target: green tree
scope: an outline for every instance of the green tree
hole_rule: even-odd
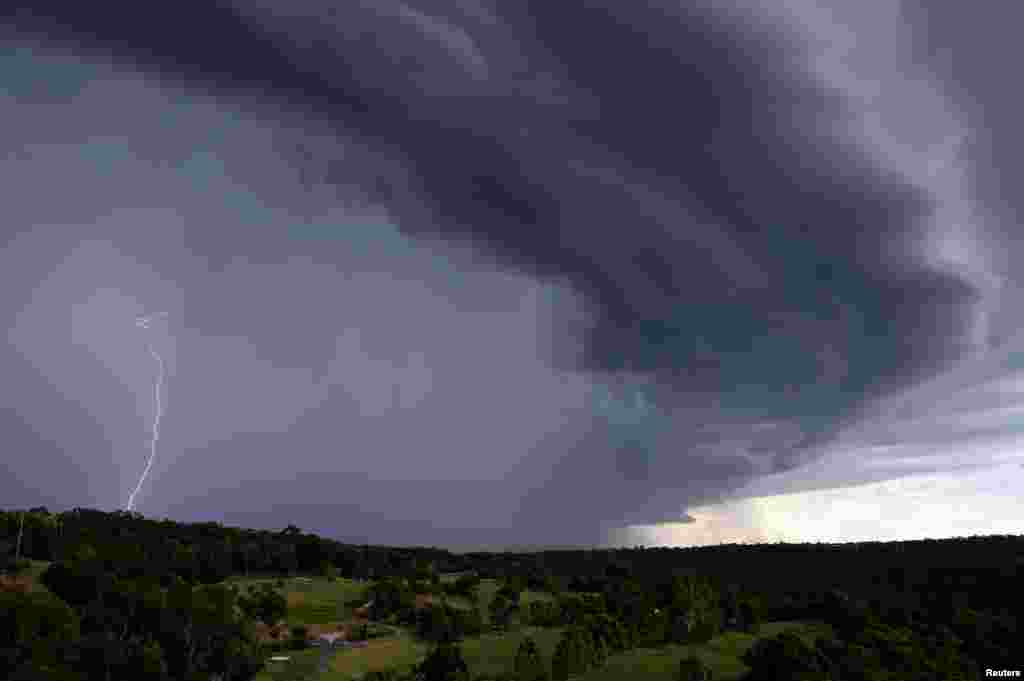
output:
[[[709,667],[698,657],[694,655],[690,655],[689,657],[681,659],[678,670],[677,681],[711,681],[712,677],[712,673]]]
[[[468,667],[462,655],[461,648],[455,643],[441,643],[433,649],[420,666],[418,670],[424,681],[468,681],[469,677]]]
[[[300,624],[291,627],[290,630],[292,642],[292,648],[296,650],[300,650],[307,647],[308,628],[304,625]]]
[[[504,628],[508,626],[510,621],[513,605],[505,595],[499,592],[495,596],[492,600],[489,606],[490,616],[490,621],[492,625],[500,628]]]
[[[515,659],[515,673],[518,681],[547,681],[548,675],[543,658],[533,639],[527,635],[522,641],[518,649]]]
[[[141,658],[142,678],[148,681],[163,681],[167,678],[168,670],[161,645],[156,641],[149,641],[143,646]]]
[[[421,637],[431,641],[440,642],[451,641],[457,639],[453,618],[444,605],[434,605],[420,612],[418,620],[418,632]]]
[[[559,640],[553,653],[551,663],[551,675],[552,681],[566,681],[572,672],[571,665],[571,660],[570,641],[564,634]]]
[[[569,657],[570,675],[582,674],[587,671],[591,664],[590,653],[587,640],[582,629],[578,627],[574,627],[569,630],[565,634],[569,640]]]
[[[287,612],[287,601],[285,597],[268,583],[263,583],[260,588],[253,594],[240,597],[238,603],[243,612],[249,617],[259,620],[268,626],[272,626],[285,616]]]
[[[756,679],[809,679],[822,677],[827,670],[820,656],[797,636],[789,631],[772,638],[759,639],[742,657],[743,661],[752,668],[752,676]]]
[[[761,615],[757,604],[749,600],[743,600],[739,606],[739,622],[741,630],[745,632],[755,634],[759,631]]]
[[[38,671],[52,670],[54,679],[70,671],[64,661],[65,643],[74,642],[79,636],[80,622],[73,610],[61,600],[46,592],[28,592],[0,590],[0,678],[8,679],[17,669]]]

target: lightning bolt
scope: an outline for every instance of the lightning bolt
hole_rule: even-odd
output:
[[[155,412],[152,427],[152,437],[150,443],[150,453],[145,467],[135,488],[130,495],[125,507],[125,511],[131,511],[134,505],[135,497],[146,480],[155,458],[159,436],[159,427],[163,409],[161,399],[161,391],[165,374],[163,358],[154,350],[152,344],[147,343],[147,349],[150,354],[158,363],[158,373],[154,393]],[[135,321],[137,327],[146,330],[150,329],[150,325],[155,318],[164,317],[168,314],[164,312],[146,317],[138,317]]]

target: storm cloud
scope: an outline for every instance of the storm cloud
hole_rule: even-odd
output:
[[[991,388],[1019,372],[1016,256],[1018,155],[1005,152],[1002,134],[1017,137],[1002,81],[954,28],[958,17],[894,3],[786,2],[769,12],[706,2],[371,2],[186,0],[169,4],[16,0],[3,5],[3,173],[7,218],[0,260],[10,344],[0,354],[11,473],[0,494],[23,504],[122,506],[144,463],[155,368],[145,350],[150,341],[168,357],[167,406],[159,455],[137,506],[144,513],[268,526],[292,523],[346,540],[452,545],[600,542],[617,528],[686,519],[685,510],[732,499],[852,486],[957,468],[950,456],[981,466],[1003,463],[997,444],[1014,437],[1016,391]],[[142,337],[132,320],[158,310],[169,314]],[[1009,16],[971,19],[1009,25]]]

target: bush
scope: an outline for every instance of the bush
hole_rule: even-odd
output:
[[[297,625],[292,627],[291,626],[292,648],[295,650],[300,650],[308,647],[307,640],[308,631],[306,625]]]
[[[469,574],[458,577],[446,590],[451,594],[463,596],[472,598],[481,581],[480,577],[474,574]]]
[[[514,665],[517,681],[547,681],[548,675],[544,661],[535,643],[531,637],[527,636],[522,641],[517,652]]]
[[[711,681],[712,675],[710,668],[699,658],[694,655],[688,657],[680,660],[677,678],[678,681]]]
[[[237,602],[240,608],[247,617],[259,620],[267,625],[271,626],[285,616],[287,612],[287,602],[284,596],[275,590],[268,584],[263,584],[262,588],[247,595],[240,595]]]
[[[760,639],[742,657],[743,661],[752,668],[752,679],[802,678],[827,672],[820,655],[797,636],[789,632],[785,632],[773,638]]]
[[[268,656],[283,652],[287,652],[291,650],[291,641],[267,641],[259,643],[259,650],[264,654]]]
[[[417,670],[422,676],[424,681],[469,681],[468,667],[462,655],[461,648],[455,643],[443,643],[434,648]]]
[[[364,640],[369,639],[389,637],[393,635],[393,630],[389,627],[378,624],[371,624],[369,625],[363,624],[356,628],[360,638]]]
[[[551,678],[555,681],[566,681],[569,677],[571,673],[571,666],[569,644],[567,637],[563,635],[560,639],[553,653],[551,664]]]

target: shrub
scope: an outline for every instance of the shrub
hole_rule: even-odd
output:
[[[544,661],[535,643],[531,637],[527,636],[523,640],[520,645],[515,658],[515,673],[518,681],[547,681],[548,675]]]
[[[455,643],[442,643],[435,647],[419,667],[418,672],[423,677],[423,681],[469,681],[468,667],[462,655],[461,648]]]
[[[678,681],[711,681],[712,677],[711,671],[702,660],[694,655],[688,657],[680,660],[677,678]]]
[[[306,625],[297,625],[292,627],[291,626],[292,648],[296,650],[300,650],[307,647],[307,641],[308,631]]]
[[[796,678],[826,672],[821,656],[797,636],[789,632],[785,632],[773,638],[760,639],[742,657],[743,661],[752,668],[752,678],[757,679]]]

